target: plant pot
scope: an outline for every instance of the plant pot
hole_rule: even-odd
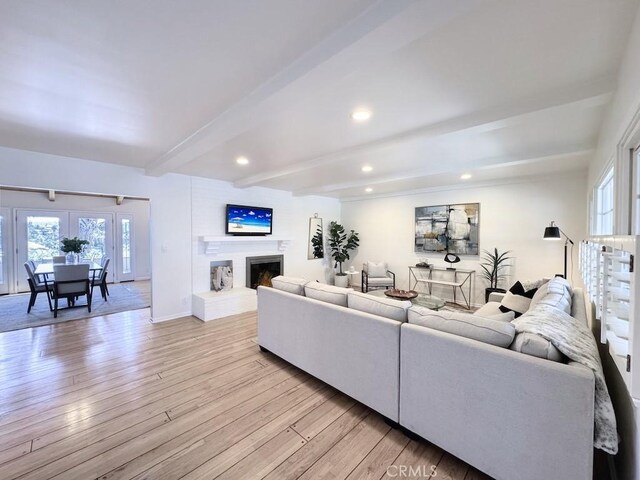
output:
[[[77,264],[78,262],[79,255],[75,253],[71,252],[70,252],[65,255],[65,263],[68,264]]]
[[[335,277],[335,281],[334,279],[335,286],[343,287],[347,287],[348,285],[348,275],[344,274],[340,275],[341,274],[336,274]]]
[[[485,302],[486,304],[489,300],[489,298],[490,294],[495,292],[500,293],[506,293],[506,291],[505,289],[497,288],[486,288],[485,291]]]

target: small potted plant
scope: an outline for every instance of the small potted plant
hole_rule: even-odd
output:
[[[335,262],[334,268],[339,267],[335,277],[335,285],[346,287],[348,284],[348,276],[342,270],[342,263],[350,259],[349,251],[353,250],[359,246],[359,239],[358,234],[353,229],[347,234],[343,226],[333,220],[329,226],[329,246],[331,251],[331,255]]]
[[[61,241],[61,251],[66,254],[66,263],[77,263],[80,255],[84,248],[84,246],[89,244],[89,242],[85,240],[82,240],[77,237],[71,238],[64,237]]]
[[[500,283],[507,277],[503,270],[510,265],[506,263],[511,257],[506,256],[510,253],[510,251],[499,253],[496,247],[493,252],[484,249],[482,260],[480,264],[481,270],[480,274],[483,279],[487,280],[490,286],[485,289],[485,302],[488,302],[490,293],[495,292],[499,292],[503,293],[507,291],[499,287]]]

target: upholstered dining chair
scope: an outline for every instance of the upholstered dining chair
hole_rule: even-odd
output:
[[[388,266],[386,262],[380,262],[380,263],[368,261],[363,264],[361,276],[362,291],[366,293],[373,288],[395,288],[395,274],[388,270]]]
[[[57,314],[60,309],[58,305],[60,299],[64,297],[67,301],[67,308],[87,307],[89,312],[91,312],[92,289],[89,277],[89,264],[75,264],[73,265],[54,265],[54,273],[55,279],[52,285],[45,279],[45,282],[51,290],[51,296],[54,302],[54,318],[57,318]],[[87,303],[82,305],[76,305],[76,300],[81,296],[86,296]]]
[[[110,262],[110,258],[106,258],[102,264],[102,269],[98,278],[93,278],[91,283],[92,287],[98,286],[100,289],[101,295],[104,300],[107,301],[107,297],[109,293],[107,285],[108,270],[107,270]]]
[[[52,259],[52,263],[55,264],[65,264],[66,262],[66,256],[62,255],[60,256],[53,256]]]
[[[38,294],[41,293],[45,293],[49,304],[49,308],[52,312],[51,298],[50,298],[47,286],[46,281],[40,280],[39,276],[35,275],[32,261],[28,261],[24,263],[24,265],[27,272],[27,280],[30,290],[30,296],[28,306],[27,313],[29,313],[34,305]]]

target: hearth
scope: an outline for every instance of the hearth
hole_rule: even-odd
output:
[[[270,256],[248,257],[246,259],[246,286],[249,288],[255,289],[260,285],[271,286],[271,278],[283,274],[283,255],[272,255]]]

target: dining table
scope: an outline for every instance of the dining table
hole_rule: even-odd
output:
[[[88,264],[91,275],[95,278],[100,275],[95,275],[102,270],[102,266],[98,263],[87,261],[85,262],[81,261],[76,264],[54,263],[42,263],[37,266],[34,272],[35,275],[40,276],[45,276],[54,274],[54,266],[65,265],[69,265]]]

